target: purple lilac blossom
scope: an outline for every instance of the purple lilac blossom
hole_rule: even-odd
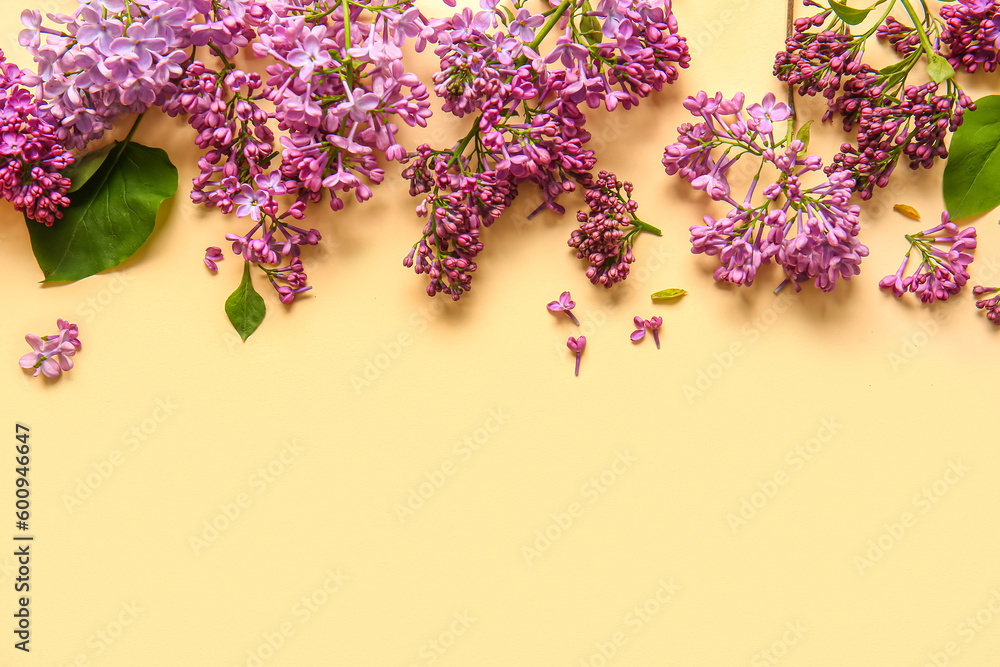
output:
[[[890,290],[897,299],[907,292],[915,293],[924,303],[947,299],[960,292],[969,279],[968,267],[974,258],[970,251],[977,247],[976,228],[968,227],[960,230],[949,218],[946,210],[941,217],[941,224],[913,235],[904,236],[911,245],[896,273],[884,277],[879,284],[882,289]],[[912,274],[904,276],[914,249],[920,251],[921,259]]]
[[[684,100],[684,105],[700,122],[695,125],[686,122],[679,129],[678,141],[666,147],[662,161],[667,174],[677,174],[698,189],[704,189],[713,200],[727,203],[732,209],[722,218],[705,215],[702,225],[691,226],[692,252],[718,257],[719,263],[713,277],[718,281],[751,286],[760,268],[774,260],[784,269],[787,278],[778,288],[790,283],[798,291],[801,283],[810,281],[824,293],[834,289],[838,279],[848,279],[859,273],[861,259],[868,255],[868,248],[858,241],[860,207],[849,203],[854,184],[849,172],[835,171],[823,182],[808,188],[803,180],[808,174],[822,169],[822,159],[816,155],[804,155],[805,144],[795,139],[786,147],[774,140],[773,133],[761,134],[752,130],[752,124],[743,111],[745,97],[741,92],[728,100],[718,93],[713,97],[701,92]],[[761,177],[754,178],[742,202],[733,197],[725,174],[739,158],[727,156],[734,146],[778,170],[778,178],[761,189],[762,202],[754,203]]]
[[[33,351],[22,356],[18,362],[21,367],[27,369],[34,369],[33,377],[43,373],[46,377],[56,378],[60,376],[62,372],[72,369],[74,364],[71,358],[82,346],[78,338],[78,326],[62,319],[57,320],[58,333],[50,336],[40,336],[33,334],[26,334],[25,339]]]
[[[468,134],[449,149],[437,150],[421,145],[403,175],[411,182],[410,195],[422,197],[417,214],[428,219],[421,236],[404,260],[404,265],[430,277],[427,294],[447,293],[455,300],[470,289],[475,257],[483,250],[481,231],[501,216],[525,183],[536,183],[543,195],[542,207],[564,213],[559,197],[579,186],[591,187],[596,161],[586,124],[585,108],[628,108],[673,81],[690,60],[686,42],[679,34],[669,0],[603,1],[588,13],[576,2],[555,2],[547,13],[531,13],[517,2],[516,14],[499,1],[489,0],[481,13],[468,8],[441,23],[436,36],[440,71],[434,74],[435,92],[444,100],[443,110],[458,117],[477,116]],[[545,35],[556,35],[548,52],[539,50]],[[602,32],[580,27],[597,20]]]

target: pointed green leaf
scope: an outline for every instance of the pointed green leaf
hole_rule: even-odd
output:
[[[650,298],[655,301],[672,300],[683,296],[687,294],[686,290],[679,288],[669,288],[653,293]]]
[[[946,58],[938,54],[933,54],[927,66],[927,72],[932,81],[939,84],[951,78],[955,75],[955,70]]]
[[[177,188],[177,172],[164,151],[130,142],[123,146],[119,141],[96,171],[80,189],[70,195],[70,205],[63,210],[64,216],[50,227],[26,220],[33,251],[46,282],[78,280],[118,265],[136,252],[153,231],[157,212],[163,200],[173,196]]]
[[[943,194],[945,205],[952,219],[959,219],[988,211],[1000,204],[1000,102],[1000,96],[992,95],[976,100],[977,109],[965,113],[963,123],[953,135],[949,150],[949,156],[943,174]]]
[[[264,300],[255,290],[252,284],[250,272],[250,262],[245,262],[242,283],[230,296],[225,303],[225,310],[233,326],[244,341],[257,329],[265,316],[266,308]]]
[[[104,147],[77,158],[70,166],[63,170],[62,175],[71,178],[71,186],[68,191],[70,193],[77,191],[98,171],[114,146],[114,144],[109,144]]]
[[[830,7],[837,15],[841,20],[850,25],[857,25],[863,22],[871,10],[886,1],[880,0],[871,6],[866,8],[853,8],[835,0],[830,0]]]
[[[795,139],[802,141],[804,145],[802,150],[798,154],[800,157],[806,154],[810,143],[811,133],[811,126],[813,122],[812,119],[806,123],[796,132]]]

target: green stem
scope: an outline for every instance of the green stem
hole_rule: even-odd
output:
[[[452,165],[461,157],[472,138],[478,134],[479,130],[478,117],[476,122],[467,134],[452,152],[452,156],[448,163],[449,168]]]
[[[530,49],[536,51],[546,36],[555,26],[572,4],[571,0],[563,0],[563,2],[557,7],[552,15],[536,36],[534,40],[528,45]]]
[[[633,221],[632,219],[631,224],[639,229],[639,230],[649,232],[653,234],[658,236],[662,236],[662,231],[658,228],[642,221],[637,218],[633,217]]]
[[[350,28],[350,5],[349,0],[342,0],[341,4],[343,11],[343,15],[345,38],[345,58],[347,55],[346,51],[352,46]]]
[[[920,38],[921,44],[929,60],[936,54],[935,53],[922,23],[918,18],[915,10],[909,0],[901,0],[901,1],[914,24]]]

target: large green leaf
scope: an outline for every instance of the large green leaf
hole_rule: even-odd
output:
[[[162,202],[176,193],[178,181],[177,171],[164,151],[131,142],[116,142],[110,153],[80,189],[70,194],[70,205],[64,209],[64,217],[50,227],[27,220],[33,252],[47,282],[78,280],[118,265],[136,252],[153,231],[157,212]]]
[[[992,95],[976,100],[977,109],[965,114],[963,123],[953,135],[949,151],[949,156],[943,175],[943,199],[952,219],[958,219],[982,213],[1000,205],[1000,96]]]
[[[225,310],[233,326],[244,341],[253,333],[260,324],[265,316],[266,308],[264,300],[255,290],[252,284],[250,272],[250,262],[245,262],[242,283],[230,296],[225,303]]]
[[[71,179],[71,186],[67,192],[73,193],[82,188],[103,164],[113,148],[115,144],[108,144],[102,148],[88,153],[77,158],[70,166],[63,170],[62,175]]]

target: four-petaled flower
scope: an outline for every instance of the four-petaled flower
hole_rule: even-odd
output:
[[[254,222],[259,222],[261,218],[261,207],[267,203],[268,199],[267,193],[263,190],[255,190],[248,184],[243,183],[241,187],[240,192],[234,196],[232,200],[237,206],[236,213],[237,217],[244,217],[249,215]]]
[[[784,102],[777,102],[774,93],[767,93],[760,104],[752,104],[747,108],[747,112],[750,117],[747,122],[751,129],[754,129],[761,133],[770,133],[773,129],[773,122],[779,122],[787,120],[791,114],[791,108]]]
[[[525,43],[531,43],[535,36],[534,29],[542,25],[545,19],[541,14],[533,14],[522,7],[515,16],[509,27],[510,34],[516,37]]]
[[[550,302],[547,306],[548,310],[554,313],[565,312],[575,324],[579,325],[581,323],[571,311],[575,307],[576,303],[571,300],[571,296],[569,291],[564,291],[560,296],[558,300]]]
[[[73,366],[73,362],[69,357],[74,356],[81,347],[81,343],[78,339],[78,326],[63,319],[58,319],[57,324],[60,333],[50,336],[38,336],[34,334],[28,334],[24,337],[33,351],[22,356],[18,362],[21,367],[27,369],[35,369],[33,376],[37,376],[41,373],[48,377],[59,377],[62,371],[69,371]]]

